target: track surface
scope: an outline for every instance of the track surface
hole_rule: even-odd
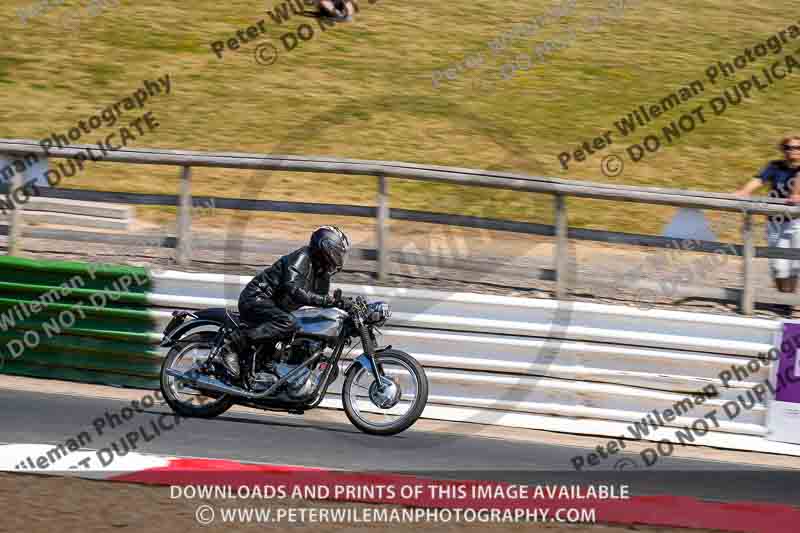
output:
[[[489,479],[519,483],[628,483],[633,495],[668,494],[724,501],[757,501],[798,505],[800,500],[797,490],[800,471],[784,471],[734,463],[673,457],[662,459],[653,468],[621,471],[610,470],[579,473],[570,468],[570,457],[589,452],[587,448],[412,429],[400,435],[389,438],[364,435],[351,426],[342,412],[330,412],[321,420],[280,414],[231,411],[214,420],[188,419],[148,443],[139,442],[137,452],[173,456],[222,458],[250,462],[312,466],[362,471],[392,471],[442,478],[469,479]],[[84,430],[92,435],[91,450],[106,447],[124,435],[170,411],[166,405],[157,405],[97,438],[91,422],[107,412],[119,413],[131,401],[0,389],[0,441],[7,443],[60,443]],[[628,454],[630,458],[641,461],[637,454]],[[615,461],[607,461],[609,470]]]

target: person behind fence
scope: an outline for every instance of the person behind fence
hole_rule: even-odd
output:
[[[291,312],[303,306],[332,307],[336,304],[334,297],[328,294],[331,277],[342,270],[351,246],[348,236],[336,226],[322,226],[313,232],[307,245],[281,258],[253,278],[245,287],[239,297],[238,305],[241,319],[250,326],[243,331],[244,337],[254,345],[273,342],[297,329],[297,322]],[[223,362],[233,377],[239,377],[240,371],[238,355],[235,350],[224,353]]]
[[[779,144],[779,150],[784,154],[784,159],[771,161],[753,178],[735,193],[744,199],[766,184],[770,187],[769,197],[786,199],[791,203],[800,203],[800,179],[797,175],[800,171],[800,135],[792,135],[784,138]],[[768,216],[767,233],[769,247],[800,249],[800,220],[793,220],[786,214]],[[796,260],[769,258],[770,268],[777,289],[781,292],[792,293],[796,292],[798,275],[800,271],[800,261]],[[787,306],[787,312],[793,312],[792,306]]]

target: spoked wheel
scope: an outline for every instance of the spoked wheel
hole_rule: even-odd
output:
[[[175,412],[181,415],[189,417],[210,418],[217,416],[228,410],[234,403],[233,398],[226,394],[202,391],[193,388],[185,381],[166,374],[166,369],[170,368],[185,373],[198,368],[211,354],[213,336],[206,333],[197,333],[188,336],[173,347],[167,355],[162,365],[161,374],[161,391],[166,401]]]
[[[343,387],[342,398],[345,412],[352,423],[365,433],[388,436],[402,432],[413,424],[420,416],[427,402],[428,392],[428,382],[423,367],[407,353],[396,350],[386,350],[376,355],[377,362],[383,369],[386,380],[384,390],[380,390],[372,372],[367,368],[361,367],[348,373]]]

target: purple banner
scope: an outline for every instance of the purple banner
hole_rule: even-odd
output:
[[[780,349],[780,358],[778,362],[778,370],[776,380],[776,400],[785,402],[800,403],[800,369],[798,363],[798,352],[800,352],[800,323],[783,323],[782,328],[782,337]]]

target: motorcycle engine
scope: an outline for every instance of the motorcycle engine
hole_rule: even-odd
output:
[[[318,353],[319,351],[323,349],[323,343],[307,339],[296,339],[289,348],[287,358],[285,362],[291,365],[296,365],[301,364]]]
[[[282,377],[292,371],[297,365],[301,364],[317,354],[324,349],[324,343],[307,339],[300,339],[294,341],[290,347],[288,356],[285,363],[279,363],[276,367],[277,374]],[[286,384],[286,390],[289,397],[294,398],[301,398],[311,393],[314,387],[313,373],[311,368],[305,368],[292,378]]]

